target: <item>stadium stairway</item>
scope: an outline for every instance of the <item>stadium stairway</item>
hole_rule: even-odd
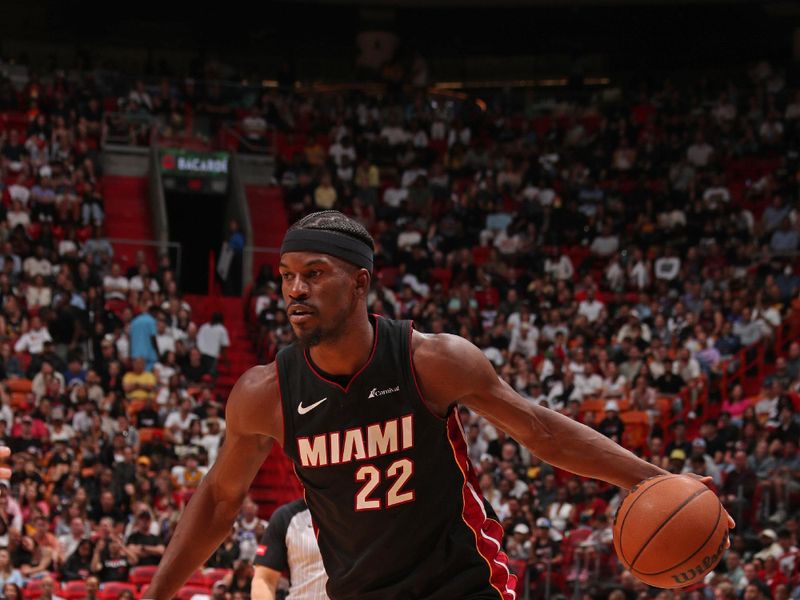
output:
[[[108,238],[129,240],[133,243],[114,242],[115,261],[119,262],[124,270],[134,264],[137,251],[144,250],[150,265],[155,269],[156,261],[154,247],[134,243],[137,241],[154,239],[149,201],[148,181],[147,177],[108,175],[102,179],[107,234]]]
[[[252,245],[261,248],[279,248],[284,234],[288,225],[281,188],[276,185],[245,185],[245,189],[251,222],[253,235]],[[268,263],[277,269],[278,255],[260,252],[255,252],[253,258],[253,276],[257,274],[262,264]]]
[[[248,335],[243,313],[242,299],[238,297],[187,295],[183,298],[192,306],[193,320],[199,325],[209,321],[212,314],[217,311],[222,312],[225,326],[228,330],[231,342],[228,354],[231,366],[220,364],[216,388],[216,393],[226,401],[232,387],[240,375],[249,368],[255,365],[257,359]],[[262,518],[268,518],[278,506],[302,496],[302,488],[295,476],[291,462],[284,454],[279,446],[275,445],[269,456],[260,469],[251,488],[251,496],[259,507],[259,513]]]

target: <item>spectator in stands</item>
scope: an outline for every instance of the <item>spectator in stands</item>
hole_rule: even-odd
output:
[[[157,381],[153,373],[145,370],[145,359],[141,357],[133,359],[133,366],[132,370],[126,373],[122,379],[122,386],[127,398],[130,402],[137,402],[139,406],[143,405],[146,399],[153,399],[157,385]]]
[[[100,582],[104,583],[112,581],[129,581],[129,569],[137,564],[137,556],[127,548],[117,534],[112,534],[98,540],[94,550],[91,566],[92,573],[96,574]]]
[[[65,581],[85,580],[91,575],[92,557],[94,554],[94,544],[90,539],[83,538],[78,543],[73,551],[68,554],[63,555],[68,557],[61,568],[61,574]]]
[[[134,360],[140,358],[144,360],[144,367],[147,371],[151,371],[153,366],[158,359],[157,330],[157,323],[156,318],[160,312],[158,305],[152,304],[147,309],[132,320],[130,326],[130,357]]]
[[[24,579],[20,571],[11,564],[11,559],[9,551],[5,547],[0,549],[0,585],[4,589],[7,583],[15,584],[20,587],[23,587],[25,583]]]
[[[216,312],[211,316],[211,321],[202,325],[198,331],[197,338],[197,347],[201,354],[205,371],[214,374],[216,373],[217,365],[220,358],[224,361],[227,361],[226,351],[230,344],[229,334],[223,322],[223,316],[221,312]]]
[[[33,355],[41,354],[44,349],[44,343],[47,341],[52,341],[50,334],[38,316],[34,316],[31,320],[29,329],[18,339],[14,346],[15,352],[22,353],[27,352]]]
[[[164,552],[165,546],[159,536],[151,534],[151,521],[152,517],[149,510],[142,510],[137,514],[133,532],[129,534],[126,541],[127,549],[132,555],[137,557],[137,564],[142,565],[157,565]]]

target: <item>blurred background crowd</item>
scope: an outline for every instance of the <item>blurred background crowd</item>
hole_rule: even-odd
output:
[[[160,140],[225,139],[229,148],[244,153],[272,153],[289,223],[312,211],[336,208],[362,221],[376,240],[376,264],[369,304],[372,313],[414,321],[419,330],[460,334],[480,347],[502,377],[525,398],[577,419],[670,471],[706,474],[738,523],[724,560],[689,596],[712,599],[800,599],[798,552],[800,363],[800,91],[778,67],[758,62],[724,81],[698,76],[685,81],[612,88],[569,99],[513,88],[472,95],[397,88],[378,94],[363,90],[299,92],[289,86],[232,88],[192,78],[141,79],[130,85],[104,81],[89,70],[69,79],[62,70],[31,75],[24,85],[0,78],[0,83],[0,252],[0,443],[12,447],[13,478],[0,483],[0,580],[3,598],[137,598],[153,573],[184,506],[216,457],[225,434],[224,392],[216,379],[232,341],[221,313],[199,323],[180,289],[171,257],[140,254],[124,265],[106,236],[101,151],[108,138],[139,146]],[[459,411],[483,493],[506,530],[505,548],[525,594],[624,599],[662,597],[621,569],[613,553],[610,527],[625,492],[560,471],[542,462],[474,413]],[[181,594],[247,599],[257,542],[266,525],[249,499],[228,538]],[[263,364],[292,341],[276,273],[266,265],[241,299],[251,343]]]

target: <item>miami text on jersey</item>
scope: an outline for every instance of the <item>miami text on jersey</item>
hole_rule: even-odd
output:
[[[297,437],[298,453],[303,467],[317,467],[347,463],[389,454],[412,448],[414,443],[413,434],[413,413],[404,416],[388,420],[384,422],[346,430],[319,434],[312,437]]]

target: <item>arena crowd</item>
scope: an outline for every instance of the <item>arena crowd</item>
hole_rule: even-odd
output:
[[[581,420],[671,471],[707,474],[737,522],[731,548],[717,569],[690,595],[720,598],[800,598],[798,542],[800,342],[794,340],[780,357],[774,349],[798,305],[800,98],[777,71],[759,64],[732,82],[647,85],[551,100],[540,93],[500,91],[476,97],[416,91],[379,97],[358,93],[301,94],[278,90],[239,98],[198,82],[135,83],[119,104],[128,114],[152,117],[160,127],[181,128],[189,117],[232,123],[252,147],[276,146],[277,175],[291,220],[319,209],[335,208],[362,220],[376,240],[376,270],[369,308],[388,317],[413,319],[421,331],[458,333],[478,345],[505,380],[524,397]],[[25,112],[25,128],[6,126],[0,134],[2,210],[0,269],[0,441],[13,448],[14,477],[0,484],[0,577],[4,597],[66,596],[66,581],[85,583],[71,598],[93,597],[157,564],[183,507],[216,456],[224,435],[224,400],[215,396],[213,346],[225,346],[221,324],[195,324],[167,257],[151,265],[143,254],[126,272],[104,235],[103,191],[99,157],[102,134],[125,122],[133,144],[149,140],[136,124],[104,118],[104,101],[90,77],[75,83],[55,74],[42,83],[34,76],[22,90],[0,81],[0,110]],[[526,573],[535,596],[581,590],[587,597],[642,598],[659,595],[621,569],[611,547],[611,526],[622,492],[571,476],[543,463],[475,414],[460,411],[483,493],[506,530],[506,549],[512,568]],[[266,526],[249,500],[229,537],[208,562],[208,594],[247,598],[256,541]],[[276,274],[264,267],[247,297],[259,359],[266,362],[292,340]],[[766,347],[767,378],[732,379],[741,349]]]

